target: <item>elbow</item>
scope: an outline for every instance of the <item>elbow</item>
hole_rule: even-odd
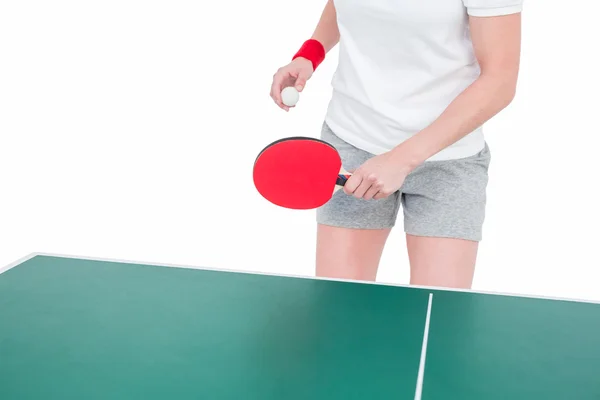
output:
[[[503,73],[489,74],[483,76],[489,83],[490,89],[488,93],[492,94],[491,102],[495,104],[495,108],[499,111],[510,105],[516,97],[517,89],[517,73],[504,72]]]
[[[511,85],[505,85],[496,91],[495,99],[491,101],[495,104],[494,108],[496,113],[501,111],[508,107],[512,103],[516,96],[516,88]]]
[[[506,107],[512,103],[516,96],[517,88],[516,79],[511,79],[504,82],[500,90],[502,99],[504,104],[503,108]]]

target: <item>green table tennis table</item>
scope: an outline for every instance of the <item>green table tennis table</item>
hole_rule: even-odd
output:
[[[571,300],[552,299],[333,280],[114,261],[39,254],[33,254],[1,270],[0,277],[0,400],[76,399],[116,399],[297,400],[321,399],[528,400],[600,400],[600,304]]]

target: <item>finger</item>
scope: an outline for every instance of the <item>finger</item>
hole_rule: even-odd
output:
[[[295,87],[298,92],[302,92],[305,86],[308,79],[308,74],[305,70],[300,70],[298,75],[295,81]]]
[[[384,189],[381,189],[374,197],[375,200],[380,200],[389,197],[393,192],[388,191]]]
[[[377,181],[377,177],[374,175],[369,175],[367,178],[363,179],[361,183],[358,188],[354,191],[354,197],[359,198],[365,198],[366,193],[375,185]]]
[[[344,186],[344,192],[348,195],[352,195],[354,192],[359,186],[361,184],[362,178],[359,174],[354,174],[350,176],[350,177],[347,181]]]
[[[278,100],[272,96],[271,96],[273,99],[276,105],[282,109],[286,111],[289,111],[290,107],[284,104],[283,103],[282,101]]]
[[[375,198],[375,197],[383,187],[383,186],[382,182],[378,181],[376,181],[367,191],[364,195],[363,198],[366,200],[371,200]]]
[[[273,77],[272,84],[270,90],[270,95],[275,102],[277,102],[280,98],[280,91],[283,79],[279,70]]]
[[[354,191],[353,196],[358,199],[362,199],[367,191],[371,188],[371,184],[365,180],[363,180],[357,189]]]
[[[286,76],[284,72],[280,70],[274,75],[272,84],[271,89],[270,96],[279,107],[289,112],[289,108],[284,104],[281,97],[281,93],[283,86],[284,81]]]
[[[286,111],[289,111],[290,109],[290,107],[286,105],[281,101],[283,100],[278,100],[275,96],[271,95],[276,105],[282,109]]]

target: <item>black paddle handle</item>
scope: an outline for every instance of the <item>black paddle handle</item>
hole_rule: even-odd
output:
[[[341,186],[343,187],[346,183],[349,178],[349,175],[340,174],[339,173],[336,181],[336,185]]]

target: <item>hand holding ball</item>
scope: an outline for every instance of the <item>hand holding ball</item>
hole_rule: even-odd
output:
[[[293,87],[287,87],[282,90],[281,94],[281,98],[284,105],[291,107],[295,106],[299,99],[299,92]]]

